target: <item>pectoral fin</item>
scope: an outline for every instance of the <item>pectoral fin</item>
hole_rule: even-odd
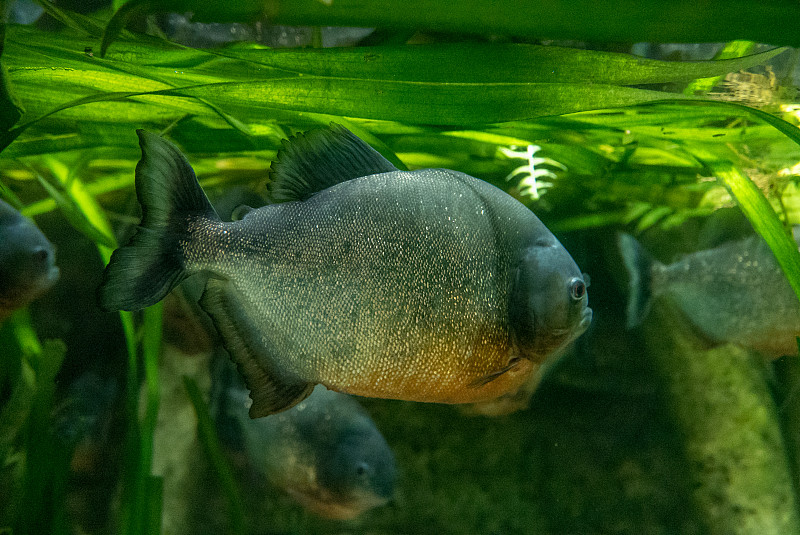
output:
[[[253,402],[249,412],[251,418],[267,416],[290,408],[307,397],[314,388],[314,384],[290,378],[279,370],[269,350],[254,333],[255,329],[239,303],[228,282],[217,279],[210,279],[199,303],[211,317],[221,336],[223,344],[243,377]]]
[[[484,386],[498,378],[509,371],[518,367],[521,363],[521,358],[512,358],[506,366],[498,370],[485,375],[476,379],[469,383],[468,387],[473,388],[478,388]]]

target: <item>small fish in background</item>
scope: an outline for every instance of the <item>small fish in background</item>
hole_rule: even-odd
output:
[[[248,415],[249,398],[244,387],[231,387],[224,393],[229,397],[223,406],[227,417],[238,423],[249,463],[271,482],[313,513],[330,519],[351,519],[372,508],[386,504],[393,497],[396,475],[396,466],[392,451],[363,407],[351,396],[328,390],[319,384],[309,397],[290,409],[267,418],[251,419]]]
[[[5,201],[0,200],[0,322],[8,318],[14,310],[23,307],[51,288],[59,278],[59,268],[55,266],[55,251],[52,245],[34,223],[23,216]]]
[[[520,386],[549,356],[585,331],[592,319],[582,273],[562,245],[529,209],[498,188],[462,173],[440,168],[402,172],[344,127],[335,125],[293,137],[285,143],[272,167],[272,197],[283,202],[248,211],[241,220],[223,223],[200,187],[188,162],[175,146],[157,135],[138,130],[143,156],[136,169],[136,189],[144,218],[129,244],[114,252],[98,292],[104,309],[138,310],[159,301],[176,285],[194,273],[209,275],[200,305],[211,316],[226,349],[244,377],[252,397],[251,417],[264,416],[288,409],[308,396],[318,382],[336,391],[371,397],[447,403],[466,403],[491,399]]]
[[[618,244],[625,265],[629,273],[629,296],[627,310],[627,322],[629,329],[639,325],[647,314],[655,297],[666,294],[704,336],[714,343],[733,343],[756,350],[772,358],[797,354],[796,336],[800,336],[800,303],[767,244],[760,236],[754,235],[741,240],[729,242],[714,248],[689,254],[677,262],[667,265],[653,259],[635,238],[623,233],[618,236]],[[793,227],[794,241],[800,241],[800,227]]]

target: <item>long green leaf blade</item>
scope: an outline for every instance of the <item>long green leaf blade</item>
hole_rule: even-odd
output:
[[[198,422],[198,432],[200,441],[219,480],[229,504],[232,531],[236,534],[242,534],[247,532],[247,526],[241,496],[230,466],[225,457],[213,422],[210,415],[208,407],[196,382],[190,376],[183,376],[184,385],[195,410]]]
[[[226,52],[232,56],[283,70],[317,76],[428,82],[471,83],[521,83],[525,82],[633,85],[685,81],[739,71],[760,64],[785,51],[780,48],[736,59],[682,62],[647,59],[627,54],[527,44],[461,44],[450,44],[352,48],[310,49],[251,49]]]
[[[760,191],[750,179],[730,163],[721,161],[707,161],[706,164],[727,187],[756,231],[765,239],[787,277],[796,295],[800,298],[800,252],[797,245],[780,221],[772,207]]]
[[[460,33],[472,33],[602,42],[724,42],[736,39],[746,39],[764,43],[795,46],[800,45],[800,4],[792,0],[774,0],[767,2],[753,2],[749,0],[708,0],[701,2],[693,0],[620,0],[613,2],[598,2],[594,0],[541,0],[526,2],[511,0],[463,0],[455,4],[447,2],[434,3],[424,0],[385,0],[381,2],[364,2],[360,0],[337,0],[329,3],[316,0],[270,0],[265,3],[267,15],[276,23],[291,25],[341,25],[403,29],[423,29]]]

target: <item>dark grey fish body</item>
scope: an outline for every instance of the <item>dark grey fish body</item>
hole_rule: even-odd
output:
[[[55,265],[55,256],[53,246],[35,225],[7,203],[0,199],[0,321],[4,320],[15,310],[24,306],[45,292],[58,280],[59,270]]]
[[[451,389],[505,367],[512,356],[508,312],[511,266],[523,242],[530,245],[547,231],[533,214],[507,196],[487,196],[489,185],[452,171],[426,170],[413,173],[396,171],[352,180],[325,190],[303,202],[291,202],[256,210],[237,223],[208,223],[184,247],[188,269],[209,271],[225,277],[229,284],[219,285],[226,301],[236,301],[243,315],[298,377],[362,395],[401,398],[413,394],[418,399],[433,401],[459,401],[450,397]],[[527,230],[497,236],[493,226],[501,219]],[[404,380],[389,382],[379,379],[403,369]],[[237,254],[214,254],[234,250]]]
[[[621,250],[631,275],[631,299],[628,310],[628,325],[635,325],[643,318],[649,308],[650,299],[662,295],[668,296],[697,328],[712,341],[720,343],[730,342],[754,349],[773,357],[798,353],[796,337],[800,335],[800,304],[768,245],[760,236],[752,236],[739,241],[729,242],[715,248],[690,254],[673,264],[665,265],[651,259],[631,236],[622,235],[620,239]],[[795,228],[795,241],[800,237],[800,232]]]
[[[367,413],[356,400],[349,396],[317,386],[309,397],[290,409],[268,418],[249,419],[246,406],[247,396],[245,391],[234,391],[231,395],[236,398],[227,412],[240,424],[246,450],[251,463],[276,486],[286,492],[308,509],[321,516],[338,519],[354,518],[368,509],[385,504],[393,495],[396,476],[395,460],[390,448]]]
[[[323,147],[341,147],[345,160],[327,161],[327,151],[315,154],[314,138],[295,140],[278,164],[279,174],[291,175],[290,187],[310,175],[330,173],[343,178],[305,195],[288,195],[299,199],[250,211],[242,220],[223,224],[201,203],[185,217],[185,229],[170,245],[183,273],[211,273],[201,305],[210,314],[246,380],[254,401],[252,415],[264,415],[287,407],[306,396],[316,382],[338,391],[367,396],[452,403],[486,400],[517,387],[553,352],[584,331],[590,320],[581,272],[557,240],[528,209],[497,188],[461,173],[439,169],[399,172],[346,130],[321,133]],[[119,299],[113,269],[104,286],[104,301],[120,308],[142,305],[141,299]],[[137,289],[133,294],[161,294],[162,287]],[[163,170],[165,164],[139,164]],[[306,157],[296,167],[292,159]]]

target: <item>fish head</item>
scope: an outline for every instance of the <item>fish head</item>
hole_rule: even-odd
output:
[[[375,428],[354,430],[343,435],[327,450],[327,456],[318,463],[317,470],[318,482],[327,492],[329,499],[323,516],[341,518],[352,518],[367,510],[387,503],[393,496],[396,476],[396,469],[394,457],[384,438]]]
[[[16,308],[24,305],[50,288],[57,280],[60,273],[55,264],[55,251],[53,246],[33,223],[7,204],[0,200],[0,254],[0,306],[7,305]]]
[[[587,280],[569,254],[553,235],[540,239],[524,250],[513,274],[509,312],[512,339],[523,357],[539,363],[586,331],[592,319],[592,311],[588,306]]]

